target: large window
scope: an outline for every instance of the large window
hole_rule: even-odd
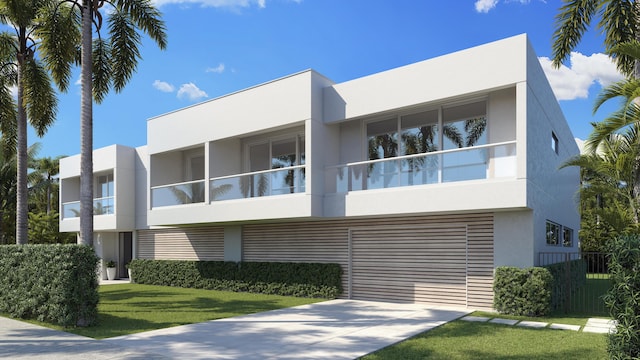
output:
[[[273,195],[299,192],[304,191],[305,181],[305,173],[304,168],[291,168],[293,167],[305,164],[305,142],[303,134],[297,134],[269,139],[262,142],[251,144],[248,147],[249,172],[259,172],[267,170],[280,169],[284,169],[281,171],[271,171],[257,174],[251,177],[250,184],[245,185],[245,192],[251,192],[251,197],[256,196]]]
[[[444,150],[467,148],[487,144],[486,101],[480,101],[460,105],[392,117],[366,123],[366,135],[368,160],[377,160]],[[487,154],[485,149],[472,149],[434,156],[407,157],[399,161],[387,161],[371,163],[368,168],[368,189],[435,183],[439,181],[456,181],[485,178],[487,169]]]
[[[482,101],[443,109],[443,150],[447,150],[470,147],[487,144],[487,136],[486,103]],[[458,181],[485,178],[487,166],[487,156],[485,148],[466,151],[448,153],[443,156],[443,181]]]
[[[113,214],[114,212],[113,200],[114,194],[114,182],[113,173],[102,175],[98,175],[96,179],[97,184],[96,188],[96,192],[94,202],[94,215],[100,215]]]

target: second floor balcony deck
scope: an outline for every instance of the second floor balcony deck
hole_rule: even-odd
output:
[[[206,203],[207,184],[209,193],[208,202],[215,202],[227,200],[243,199],[301,193],[305,193],[305,165],[294,166],[219,177],[209,179],[208,185],[206,180],[197,180],[151,187],[151,208],[191,204]]]

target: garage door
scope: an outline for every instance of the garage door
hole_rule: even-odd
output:
[[[356,228],[350,230],[350,257],[351,276],[349,285],[353,299],[411,302],[466,306],[467,228],[465,224],[448,224],[444,226],[414,227],[384,227]]]

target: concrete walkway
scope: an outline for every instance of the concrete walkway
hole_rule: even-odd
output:
[[[413,304],[400,304],[344,300],[333,300],[320,303],[152,331],[102,340],[97,340],[40,327],[22,322],[0,317],[0,358],[19,359],[45,359],[96,360],[173,359],[353,359],[466,315],[468,311],[464,309],[436,308]]]
[[[465,316],[460,320],[474,322],[486,322],[532,328],[545,328],[561,330],[569,330],[586,332],[607,334],[615,332],[616,324],[615,320],[595,318],[589,318],[585,326],[534,321],[523,321],[496,317],[474,316]]]
[[[170,359],[166,357],[151,353],[147,353],[134,349],[126,349],[111,343],[100,341],[85,337],[46,328],[16,320],[0,317],[0,359],[61,360],[142,360]]]

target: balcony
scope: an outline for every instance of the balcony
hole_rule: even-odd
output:
[[[94,199],[93,206],[94,216],[99,215],[111,215],[115,214],[114,199],[113,195],[109,197],[98,198]],[[80,201],[73,201],[71,202],[67,202],[62,204],[63,219],[76,218],[80,217]]]
[[[383,216],[422,213],[442,213],[454,211],[473,211],[512,208],[523,208],[527,206],[526,192],[526,179],[519,178],[517,170],[516,141],[503,142],[381,159],[351,163],[325,168],[325,179],[324,216],[331,217]]]
[[[327,193],[344,193],[356,191],[412,186],[494,178],[516,178],[516,141],[498,143],[409,155],[351,163],[327,168]]]
[[[219,201],[289,194],[301,193],[305,192],[305,165],[287,167],[220,177],[210,179],[210,197],[211,201]]]
[[[191,181],[151,187],[151,208],[148,214],[149,225],[168,225],[233,221],[245,221],[278,218],[291,218],[308,217],[313,215],[312,196],[306,193],[306,169],[305,164],[287,167],[209,178],[208,183],[204,180]]]
[[[305,165],[288,167],[219,177],[210,179],[210,201],[215,202],[227,200],[244,199],[288,194],[305,193]],[[197,180],[151,187],[151,204],[152,208],[202,203],[205,203],[205,180]]]
[[[152,208],[168,206],[173,206],[190,204],[203,203],[205,200],[204,196],[205,192],[205,180],[197,180],[191,181],[151,187],[151,204]]]

